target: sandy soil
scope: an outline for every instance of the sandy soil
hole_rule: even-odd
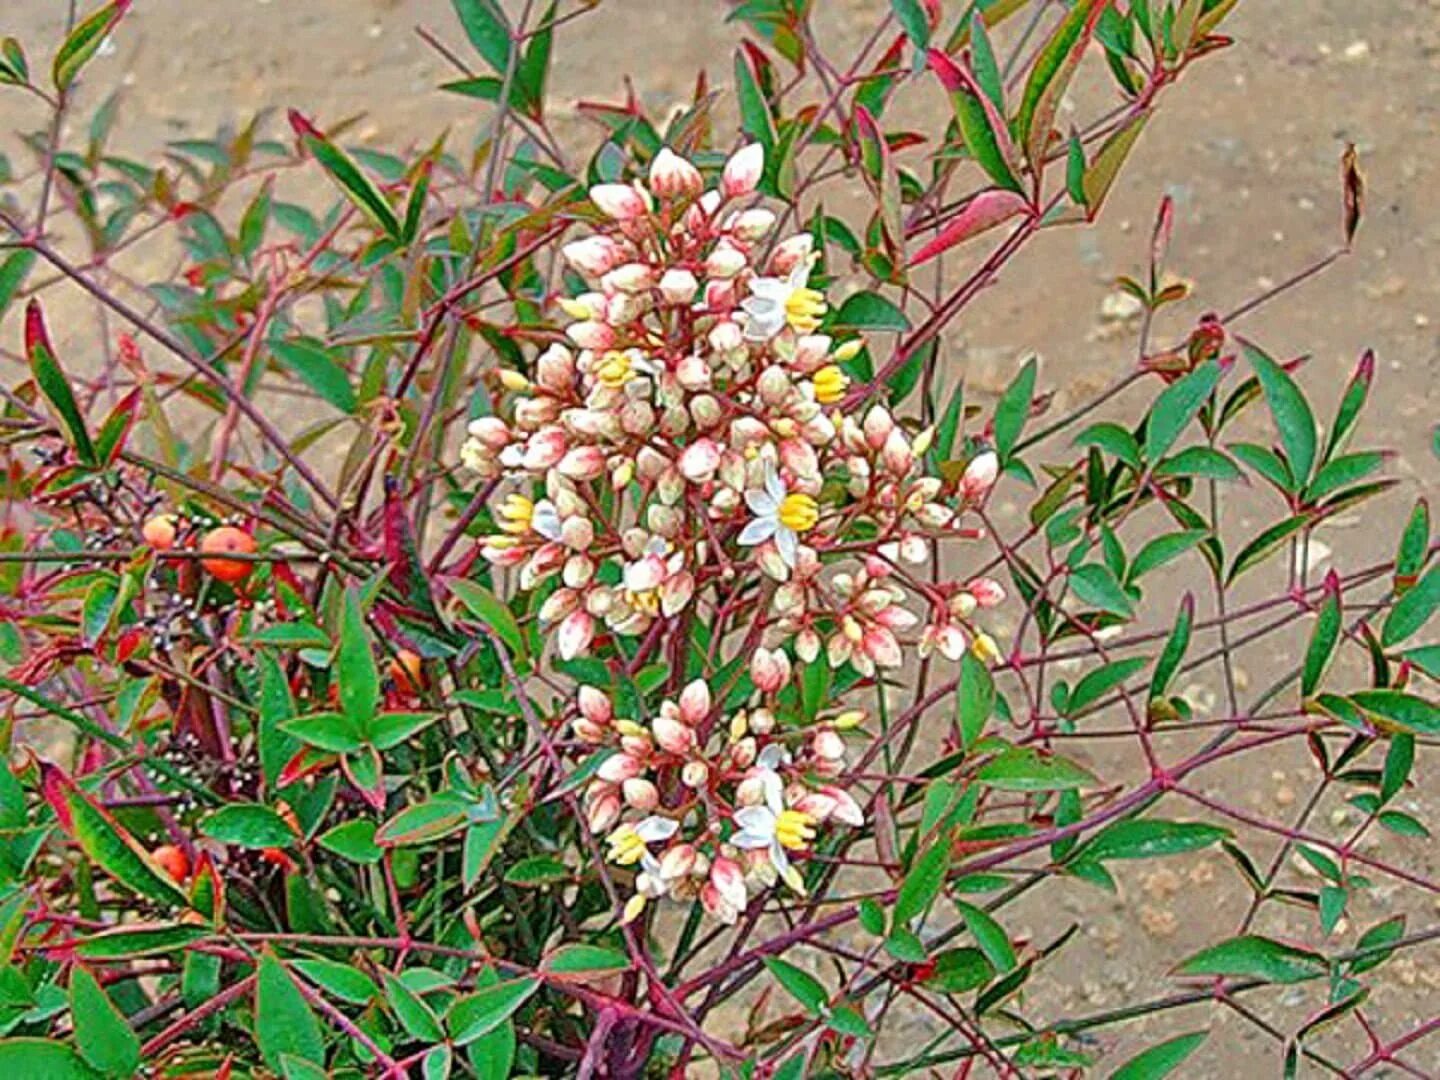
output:
[[[1097,229],[1047,235],[1013,264],[1006,284],[976,302],[948,343],[954,365],[980,395],[1002,389],[1024,353],[1043,356],[1043,381],[1071,402],[1106,384],[1133,361],[1133,335],[1110,299],[1115,274],[1139,271],[1155,204],[1168,191],[1179,208],[1172,266],[1196,285],[1194,297],[1159,332],[1178,333],[1202,310],[1226,310],[1325,253],[1338,239],[1338,157],[1346,140],[1358,144],[1370,182],[1369,212],[1352,255],[1323,277],[1246,320],[1243,328],[1276,355],[1312,354],[1304,378],[1322,416],[1329,415],[1362,348],[1376,349],[1380,374],[1368,416],[1370,436],[1401,451],[1393,471],[1411,482],[1407,495],[1331,528],[1322,539],[1341,566],[1387,558],[1414,494],[1436,491],[1430,432],[1440,413],[1440,280],[1432,266],[1440,233],[1439,143],[1434,134],[1440,107],[1440,0],[1245,0],[1229,26],[1240,45],[1202,64],[1164,103]],[[381,148],[426,144],[448,127],[462,144],[480,123],[473,103],[432,90],[452,72],[413,32],[421,24],[464,46],[446,0],[148,0],[137,5],[119,43],[95,64],[85,93],[92,104],[113,85],[124,87],[117,142],[127,152],[150,159],[172,139],[204,135],[264,108],[296,106],[328,123],[362,112],[355,139]],[[1118,898],[1091,891],[1035,896],[1006,921],[1044,942],[1078,921],[1082,933],[1036,994],[1047,1012],[1091,1012],[1161,991],[1168,966],[1237,923],[1245,901],[1223,856],[1152,863],[1122,874]],[[645,101],[659,111],[684,98],[701,68],[717,86],[728,83],[735,28],[723,23],[723,5],[692,0],[610,0],[602,12],[559,37],[556,50],[556,131],[578,146],[590,135],[569,104],[581,97],[616,98],[629,71]],[[1204,1007],[1097,1039],[1112,1063],[1162,1034],[1216,1023],[1214,1038],[1184,1076],[1278,1076],[1279,1046],[1220,1008]],[[1440,969],[1433,950],[1392,962],[1370,1009],[1392,1038],[1440,1006]],[[1257,812],[1290,817],[1314,780],[1314,765],[1298,756],[1249,762],[1248,771],[1216,781],[1215,788]],[[11,0],[0,15],[0,30],[38,45],[55,40],[66,6],[58,0]],[[834,52],[869,32],[875,0],[826,0],[818,5]],[[15,95],[0,97],[0,145],[21,161],[11,134],[38,126],[39,113]],[[1290,640],[1241,657],[1245,678],[1259,687],[1286,663]],[[1359,904],[1348,934],[1387,915],[1400,893],[1385,881]],[[1226,508],[1227,527],[1250,532],[1275,507],[1240,497]],[[1260,1010],[1285,1025],[1315,1003],[1312,994],[1297,992]],[[1390,850],[1407,865],[1435,874],[1435,849],[1414,842]],[[1314,941],[1313,914],[1261,922],[1261,927]],[[1406,898],[1412,930],[1436,920],[1436,908]],[[1433,778],[1409,800],[1433,815],[1440,802]],[[1440,1040],[1410,1057],[1440,1076]],[[1341,804],[1325,802],[1317,820],[1343,825]],[[923,119],[939,98],[906,105]]]

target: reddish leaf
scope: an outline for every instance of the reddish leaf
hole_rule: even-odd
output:
[[[992,188],[978,193],[953,220],[949,222],[933,239],[922,247],[910,260],[910,266],[917,266],[953,247],[1028,210],[1028,204],[1023,197],[1011,190]]]

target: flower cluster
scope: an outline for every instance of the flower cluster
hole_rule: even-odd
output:
[[[522,590],[561,578],[540,611],[567,659],[588,651],[601,628],[620,635],[642,635],[656,619],[686,613],[700,590],[756,568],[785,586],[775,594],[773,615],[805,661],[819,655],[823,635],[832,665],[853,661],[863,669],[900,663],[897,635],[918,621],[900,605],[904,591],[886,582],[904,565],[926,562],[931,538],[975,534],[957,527],[954,504],[979,501],[996,476],[996,457],[982,452],[950,491],[922,468],[932,432],[912,432],[879,403],[856,416],[844,367],[861,349],[859,338],[840,343],[818,330],[828,305],[806,282],[816,256],[808,232],[766,245],[775,217],[768,209],[737,205],[755,192],[763,169],[763,149],[752,144],[727,161],[718,188],[706,191],[698,168],[667,149],[655,156],[647,183],[597,185],[590,198],[609,220],[601,231],[564,247],[566,261],[594,287],[559,304],[574,322],[537,360],[534,379],[504,371],[505,413],[472,421],[461,459],[481,476],[517,482],[494,509],[500,531],[487,538],[482,554],[495,565],[518,567]],[[934,587],[925,592],[934,610],[925,641],[957,657],[973,595]],[[868,558],[865,571],[822,582],[820,564],[839,552]]]
[[[786,653],[759,648],[752,656],[749,673],[762,692],[762,704],[719,721],[707,682],[692,680],[675,701],[665,700],[648,725],[616,716],[610,698],[592,687],[581,688],[572,730],[584,742],[613,748],[585,792],[585,810],[591,831],[607,833],[608,859],[621,866],[636,866],[635,891],[625,910],[627,919],[635,918],[650,899],[666,896],[682,901],[699,901],[707,912],[724,922],[734,922],[751,897],[781,881],[802,895],[805,888],[790,856],[807,851],[824,823],[861,826],[865,819],[858,801],[839,783],[847,748],[840,732],[856,727],[864,718],[858,711],[844,712],[803,729],[781,730],[771,706],[775,693],[788,682],[790,662]]]
[[[817,258],[810,233],[774,240],[775,216],[754,200],[765,162],[754,144],[731,156],[712,190],[696,166],[666,149],[655,155],[647,182],[600,184],[589,195],[604,219],[598,231],[562,249],[584,290],[557,303],[571,321],[536,361],[533,377],[504,370],[500,412],[471,422],[461,458],[477,474],[500,485],[491,510],[498,529],[483,540],[482,555],[497,567],[515,568],[521,590],[546,589],[539,613],[565,660],[603,649],[606,636],[642,637],[667,620],[680,640],[697,619],[724,635],[746,625],[754,688],[769,702],[791,682],[792,664],[826,663],[866,678],[903,664],[906,651],[958,660],[967,648],[988,661],[999,653],[971,616],[1004,598],[996,581],[938,582],[913,570],[933,559],[938,541],[979,535],[960,518],[985,498],[999,471],[995,453],[981,450],[946,481],[926,470],[933,432],[901,421],[845,373],[864,343],[822,333],[829,304],[809,280]],[[859,803],[834,782],[844,750],[835,722],[780,732],[768,706],[729,719],[721,749],[702,753],[717,726],[706,683],[698,680],[646,724],[612,716],[610,703],[592,690],[582,695],[576,729],[583,740],[616,746],[586,798],[591,828],[609,833],[612,860],[641,866],[637,895],[694,898],[725,919],[744,906],[746,888],[781,881],[800,887],[785,853],[803,848],[823,821],[861,821]],[[681,826],[692,811],[705,823],[698,837]],[[620,824],[625,806],[642,817]]]

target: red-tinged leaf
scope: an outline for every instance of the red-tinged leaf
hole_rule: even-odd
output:
[[[124,396],[110,412],[96,436],[95,447],[98,463],[103,466],[110,466],[125,448],[126,441],[135,423],[143,393],[143,388],[137,387]]]
[[[389,203],[374,184],[346,153],[331,141],[311,122],[296,110],[290,110],[289,117],[291,125],[303,145],[317,160],[352,202],[376,223],[391,239],[398,240],[402,237],[401,225]]]
[[[406,602],[412,609],[438,621],[439,616],[429,586],[429,579],[420,560],[404,499],[401,494],[398,479],[387,475],[384,482],[383,530],[385,557],[387,561],[389,582],[406,598]]]
[[[95,449],[88,434],[84,420],[70,386],[69,380],[60,366],[50,342],[42,310],[38,301],[33,299],[27,305],[25,323],[25,344],[32,375],[39,390],[63,424],[69,440],[83,462],[94,465],[97,459]]]
[[[52,67],[52,76],[55,87],[62,93],[69,89],[82,68],[93,56],[130,6],[131,0],[112,0],[74,26],[57,52]]]
[[[1110,6],[1111,0],[1079,0],[1056,27],[1036,58],[1025,87],[1016,120],[1017,136],[1024,145],[1032,167],[1038,172],[1042,166],[1055,116],[1062,99],[1103,12]]]
[[[993,187],[979,193],[930,241],[918,250],[910,261],[909,266],[917,266],[962,243],[1028,210],[1030,206],[1025,199],[1014,191]]]
[[[1084,193],[1087,216],[1092,220],[1098,215],[1121,168],[1146,124],[1150,115],[1149,111],[1140,113],[1128,121],[1108,137],[1083,175],[1081,185]]]
[[[855,106],[854,115],[857,141],[864,170],[879,201],[882,228],[891,254],[900,252],[904,236],[899,178],[892,160],[884,132],[879,127],[871,113],[863,106]]]
[[[76,842],[87,857],[128,888],[159,903],[187,907],[188,899],[171,878],[149,854],[110,814],[91,799],[59,767],[41,761],[42,788],[46,799],[55,811],[62,827]]]
[[[970,153],[999,186],[1018,192],[1022,189],[1017,178],[1020,166],[1019,158],[1011,137],[1008,123],[991,96],[985,92],[971,72],[942,51],[932,49],[927,55],[929,65],[951,97],[958,127]]]

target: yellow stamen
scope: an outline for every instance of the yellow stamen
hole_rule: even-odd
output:
[[[837,366],[832,364],[824,366],[815,372],[812,378],[816,401],[823,405],[833,404],[843,397],[850,383],[848,376]]]
[[[596,370],[596,377],[602,385],[610,389],[621,389],[630,379],[632,374],[631,359],[623,352],[613,351],[606,354]]]
[[[534,514],[534,503],[528,498],[517,493],[512,493],[505,498],[499,508],[499,515],[501,519],[501,528],[507,533],[514,535],[522,535],[529,531]]]
[[[776,838],[781,845],[790,850],[802,850],[808,846],[808,842],[814,838],[816,834],[813,827],[817,820],[810,814],[798,810],[788,809],[781,812],[776,821],[775,832]]]
[[[781,524],[795,532],[805,532],[814,528],[818,521],[819,513],[818,504],[812,496],[802,493],[787,494],[781,504],[778,516]]]
[[[864,346],[864,341],[860,338],[854,338],[843,343],[836,348],[832,354],[833,359],[837,362],[845,362],[857,356]]]
[[[592,318],[592,313],[589,307],[577,300],[570,298],[562,298],[558,303],[564,313],[575,319],[588,320]]]
[[[608,853],[609,860],[619,865],[631,865],[640,861],[646,850],[645,843],[633,826],[622,825],[611,833],[607,839],[610,849]]]
[[[805,287],[793,289],[785,304],[788,324],[798,332],[804,334],[812,333],[819,327],[821,317],[826,313],[827,309],[823,294],[816,290]]]
[[[983,662],[987,664],[992,664],[997,662],[1002,658],[1002,654],[996,642],[989,634],[982,632],[975,636],[971,648],[974,655]]]
[[[660,608],[660,597],[658,588],[636,592],[630,592],[629,596],[633,606],[638,610],[652,616],[656,615]]]

